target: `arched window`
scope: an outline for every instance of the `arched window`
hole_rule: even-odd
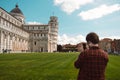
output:
[[[36,41],[35,40],[34,45],[36,45]]]

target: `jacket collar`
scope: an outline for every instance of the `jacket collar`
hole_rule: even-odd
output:
[[[91,46],[90,49],[101,49],[97,46]]]

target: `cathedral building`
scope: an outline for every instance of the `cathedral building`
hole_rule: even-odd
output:
[[[55,16],[51,16],[49,21],[48,24],[27,24],[25,23],[25,19],[23,14],[21,10],[19,8],[17,4],[14,9],[13,9],[9,12],[8,12],[2,8],[0,6],[0,53],[4,52],[5,51],[9,51],[13,53],[22,52],[27,52],[25,51],[32,52],[52,52],[57,51],[57,47],[58,31],[58,18]]]

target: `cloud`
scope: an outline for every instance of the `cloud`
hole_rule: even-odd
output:
[[[58,39],[58,44],[64,45],[65,44],[71,44],[75,45],[81,42],[86,42],[85,38],[87,37],[80,34],[75,36],[68,36],[67,34],[63,34],[61,37],[59,34]],[[120,39],[120,36],[107,36],[101,37],[100,35],[100,40],[104,39],[105,38],[109,38],[113,40],[116,39]]]
[[[102,5],[96,8],[86,11],[82,11],[82,12],[77,15],[81,17],[82,17],[83,20],[91,20],[100,18],[104,16],[112,13],[116,11],[120,11],[120,4],[115,4],[110,6],[104,5]]]
[[[63,36],[58,36],[58,44],[63,44],[61,45],[66,44],[77,44],[81,42],[85,42],[85,37],[81,35],[79,35],[72,37],[74,36],[69,36],[65,34],[61,35]]]
[[[68,14],[70,14],[76,10],[77,10],[82,6],[87,4],[90,3],[94,2],[94,0],[54,0],[54,4],[57,6],[60,6],[62,10]]]
[[[42,23],[34,21],[32,22],[27,22],[27,24],[34,24],[32,25],[37,24],[42,24]]]

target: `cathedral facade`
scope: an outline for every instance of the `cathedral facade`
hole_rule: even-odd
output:
[[[0,53],[5,52],[3,51],[10,52],[14,52],[12,53],[21,52],[27,52],[25,51],[32,52],[50,52],[57,51],[57,47],[58,31],[58,18],[55,16],[51,16],[49,21],[48,24],[26,24],[24,18],[24,16],[22,12],[19,8],[17,4],[16,7],[9,12],[8,12],[2,8],[0,6]]]

